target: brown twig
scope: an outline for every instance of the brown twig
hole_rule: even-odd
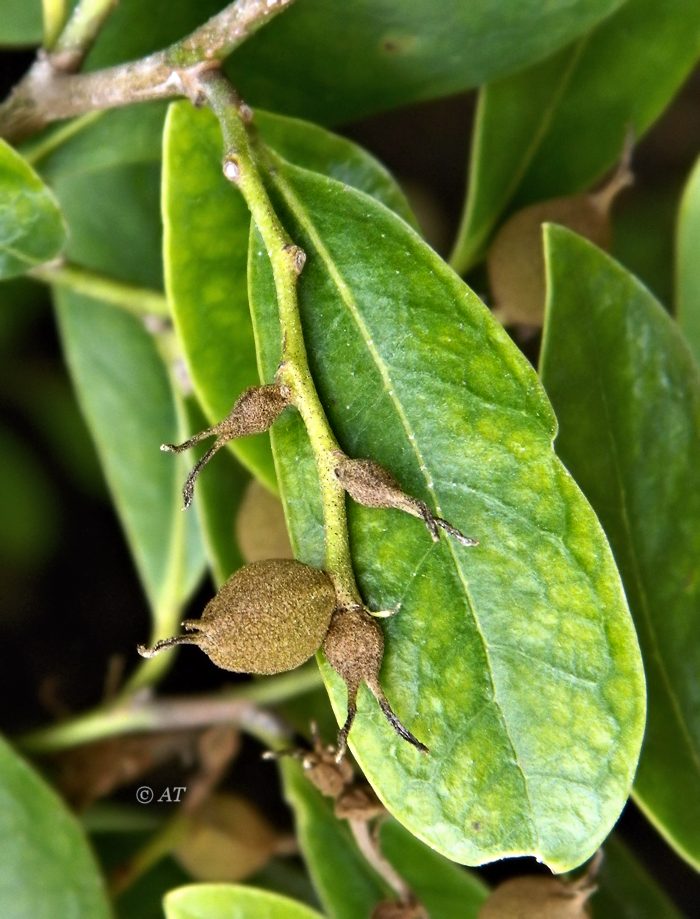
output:
[[[272,18],[292,4],[293,0],[237,0],[183,39],[140,60],[85,74],[70,73],[85,50],[80,43],[55,54],[41,53],[26,75],[0,107],[0,135],[14,143],[35,133],[51,122],[95,111],[145,101],[184,96],[196,99],[197,77],[203,70],[215,68],[237,47]]]

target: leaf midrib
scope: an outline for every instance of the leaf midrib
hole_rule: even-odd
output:
[[[341,301],[354,321],[379,374],[388,397],[396,412],[426,483],[426,487],[432,498],[438,515],[442,514],[433,481],[402,405],[395,397],[386,366],[373,341],[359,311],[357,303],[350,289],[335,264],[319,235],[309,213],[279,169],[271,176],[274,184],[307,233],[338,292]],[[529,814],[530,831],[536,851],[531,854],[540,855],[540,841],[527,777],[508,726],[498,694],[489,648],[477,614],[466,576],[456,554],[452,540],[447,539],[448,548],[456,571],[463,589],[467,609],[471,615],[484,652],[495,707],[502,723],[504,733],[512,751],[514,763],[521,776]]]

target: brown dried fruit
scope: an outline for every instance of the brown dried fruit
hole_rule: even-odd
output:
[[[179,445],[169,444],[161,444],[161,450],[168,452],[181,453],[208,437],[216,435],[216,442],[200,459],[187,477],[183,490],[183,496],[185,509],[191,504],[196,479],[200,471],[220,448],[233,439],[267,431],[279,415],[290,404],[289,391],[279,384],[270,384],[250,388],[243,392],[226,418],[212,427],[204,430]]]
[[[378,463],[368,459],[352,459],[339,453],[335,474],[343,487],[355,501],[367,507],[397,509],[423,520],[434,541],[439,541],[439,529],[442,529],[466,546],[478,546],[478,540],[464,535],[444,519],[434,516],[425,503],[406,494],[392,474]]]
[[[186,620],[182,626],[191,633],[160,641],[150,650],[140,646],[139,653],[149,657],[168,647],[181,644],[194,644],[199,646],[217,666],[230,671],[261,674],[277,673],[294,669],[308,659],[320,646],[327,632],[336,603],[335,591],[331,580],[324,572],[291,559],[279,559],[252,563],[236,572],[207,605],[200,620]]]
[[[503,225],[491,244],[487,259],[487,267],[491,291],[495,307],[494,312],[504,324],[542,325],[546,294],[545,269],[542,233],[542,224],[549,222],[559,224],[572,230],[604,249],[609,249],[611,241],[610,213],[613,202],[621,190],[631,184],[633,177],[629,165],[631,147],[628,143],[617,169],[608,182],[596,192],[556,198],[530,205],[517,212]]]
[[[384,646],[383,633],[378,623],[360,606],[347,609],[340,608],[335,611],[323,645],[324,652],[330,664],[343,679],[347,686],[348,698],[347,718],[338,736],[338,757],[343,758],[348,734],[357,711],[357,695],[360,685],[365,682],[377,700],[382,711],[396,732],[403,738],[422,752],[429,752],[427,747],[405,728],[391,708],[379,683],[379,674],[383,658]]]
[[[410,901],[406,902],[398,901],[384,901],[376,905],[371,915],[370,919],[429,919],[429,916],[423,905],[416,901]]]
[[[230,794],[219,793],[211,796],[189,817],[181,839],[173,853],[175,858],[196,881],[233,882],[243,880],[264,867],[273,855],[294,852],[294,840],[277,832],[254,806],[244,799]]]
[[[260,561],[269,558],[292,558],[293,554],[288,535],[281,500],[253,479],[247,487],[236,520],[235,531],[241,554],[246,562]]]
[[[545,877],[532,876],[514,878],[503,883],[495,889],[482,906],[479,915],[479,919],[585,919],[589,915],[586,903],[595,888],[591,883],[580,884],[575,882],[568,884],[556,877]]]

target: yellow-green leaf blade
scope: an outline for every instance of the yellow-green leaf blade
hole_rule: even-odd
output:
[[[549,291],[541,374],[561,424],[556,448],[595,507],[611,542],[640,637],[649,691],[648,723],[635,786],[636,800],[670,843],[693,864],[700,865],[700,720],[697,707],[697,677],[700,667],[697,633],[700,622],[700,464],[700,373],[675,324],[649,292],[619,264],[575,234],[551,225],[546,232]]]
[[[164,899],[164,907],[166,919],[321,919],[320,914],[305,905],[280,895],[250,887],[222,884],[196,884],[178,888],[169,892]]]
[[[342,448],[351,456],[369,456],[387,466],[408,490],[481,543],[468,550],[446,539],[434,546],[420,523],[397,513],[351,508],[353,554],[364,597],[373,609],[399,609],[384,625],[387,647],[382,677],[388,697],[409,728],[431,748],[425,758],[394,735],[367,692],[360,695],[360,713],[350,741],[358,761],[389,810],[416,836],[452,859],[471,865],[514,854],[535,854],[560,871],[581,863],[607,835],[627,796],[641,740],[645,698],[639,653],[615,565],[595,516],[553,453],[554,416],[532,370],[477,298],[406,225],[366,195],[278,161],[274,179],[284,223],[308,256],[299,291],[304,331],[316,384]],[[294,416],[274,426],[273,445],[296,548],[305,561],[322,563],[323,537],[307,444]],[[279,334],[268,262],[256,236],[250,248],[250,296],[261,363],[270,372],[279,359]],[[336,714],[343,719],[346,699],[340,681],[325,667]]]

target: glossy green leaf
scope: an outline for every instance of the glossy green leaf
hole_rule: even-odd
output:
[[[221,133],[214,115],[183,102],[171,106],[165,133],[163,199],[166,287],[174,318],[197,396],[212,423],[226,415],[242,390],[259,382],[246,290],[246,271],[249,222],[247,208],[221,172]],[[356,146],[317,127],[282,117],[256,113],[256,121],[263,137],[293,161],[359,187],[384,201],[408,220],[413,221],[406,200],[386,171]],[[241,461],[269,486],[275,488],[275,477],[267,434],[232,443],[232,448]]]
[[[360,916],[369,916],[374,906],[380,901],[394,896],[360,853],[345,822],[335,818],[332,805],[309,781],[297,763],[288,760],[281,763],[286,798],[294,812],[297,833],[304,857],[326,914],[333,919],[355,919]],[[487,888],[476,876],[454,865],[420,842],[392,819],[381,825],[380,842],[382,852],[408,884],[435,919],[476,919],[479,908],[486,896]]]
[[[700,463],[700,372],[674,322],[643,286],[621,266],[586,241],[560,227],[550,226],[545,233],[549,290],[541,373],[561,425],[556,448],[595,508],[611,542],[640,637],[649,691],[648,723],[635,788],[636,800],[668,841],[693,864],[700,866],[700,719],[697,703],[697,676],[700,671],[700,647],[696,639],[700,622]]]
[[[21,155],[0,138],[0,279],[8,278],[24,273],[34,266],[50,260],[60,253],[66,238],[66,229],[56,198]]]
[[[202,566],[201,551],[193,551],[195,515],[182,515],[181,489],[187,463],[159,451],[160,443],[178,441],[181,433],[170,381],[154,340],[134,317],[99,302],[64,291],[55,292],[62,342],[79,401],[96,444],[101,463],[140,576],[153,609],[163,616],[163,632],[177,619],[177,605],[193,585]]]
[[[560,871],[581,863],[607,835],[627,796],[640,745],[644,713],[643,679],[636,639],[612,556],[595,516],[552,450],[554,415],[531,367],[478,299],[400,219],[363,193],[279,161],[273,174],[284,224],[308,256],[300,287],[302,319],[315,382],[342,447],[350,456],[369,456],[389,467],[407,490],[482,543],[468,550],[446,539],[434,545],[420,523],[397,512],[351,508],[353,554],[364,598],[372,609],[399,609],[384,625],[388,645],[381,678],[390,701],[409,728],[432,749],[425,757],[394,735],[368,693],[363,692],[350,743],[361,767],[388,808],[413,834],[452,859],[473,865],[508,855],[532,853]],[[298,416],[289,414],[273,427],[273,446],[297,555],[309,563],[323,563],[323,531],[313,465]],[[262,368],[270,375],[280,357],[280,338],[268,260],[256,236],[250,248],[250,295]],[[337,716],[345,718],[345,692],[336,676],[323,667]]]
[[[605,842],[603,863],[596,879],[597,889],[590,901],[590,911],[593,919],[682,919],[681,913],[653,878],[615,833]]]
[[[588,35],[551,58],[527,70],[487,86],[481,93],[471,157],[467,207],[451,261],[459,271],[465,271],[477,260],[504,211],[588,187],[619,159],[628,129],[640,138],[659,116],[700,57],[700,5],[680,0],[630,0]]]
[[[90,917],[94,919],[108,919],[111,913],[103,883],[95,860],[80,826],[55,793],[4,741],[0,739],[0,834],[3,840],[2,864],[0,868],[0,914],[7,917],[30,917],[34,919],[54,919],[58,917]]]
[[[220,884],[199,884],[182,887],[168,893],[164,899],[165,919],[321,919],[320,914],[303,904],[282,896],[250,887]]]
[[[42,37],[42,11],[41,0],[3,0],[0,18],[0,45],[17,46],[22,46],[40,44]]]
[[[696,358],[700,363],[700,267],[698,255],[700,251],[700,158],[696,163],[684,191],[680,209],[677,234],[676,275],[677,313],[680,326]]]
[[[266,26],[232,55],[230,69],[234,82],[253,104],[327,123],[336,123],[383,109],[458,92],[520,69],[556,50],[583,33],[620,6],[622,0],[551,0],[547,4],[509,0],[472,0],[468,3],[456,3],[452,0],[402,0],[355,0],[349,10],[341,10],[335,0],[302,0]]]

